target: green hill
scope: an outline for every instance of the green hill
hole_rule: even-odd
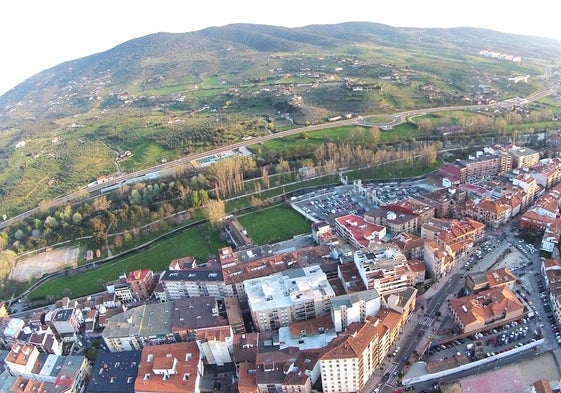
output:
[[[122,151],[132,151],[133,157],[120,163],[121,170],[131,171],[266,132],[270,129],[295,126],[280,116],[288,113],[295,125],[324,122],[327,117],[350,113],[360,115],[389,113],[407,109],[457,104],[483,97],[498,99],[527,95],[543,87],[544,66],[555,66],[561,57],[561,46],[558,41],[535,37],[519,36],[472,28],[438,29],[397,28],[373,23],[344,23],[336,25],[313,25],[299,28],[238,24],[179,34],[157,33],[129,41],[105,52],[63,63],[33,76],[0,97],[0,204],[9,215],[38,205],[42,201],[75,190],[98,177],[116,171],[115,157]],[[480,56],[482,49],[521,57],[520,63]],[[514,83],[508,78],[530,75],[527,83]],[[26,142],[24,147],[14,148],[22,140]]]

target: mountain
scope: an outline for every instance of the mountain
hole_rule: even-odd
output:
[[[6,116],[17,107],[17,112],[33,117],[52,117],[56,118],[91,109],[98,101],[92,101],[92,97],[106,97],[112,94],[142,90],[149,91],[165,86],[172,86],[187,75],[191,78],[205,74],[240,73],[240,84],[247,76],[243,71],[258,66],[265,54],[288,53],[338,53],[343,48],[362,46],[397,48],[402,50],[453,51],[460,53],[476,53],[483,49],[549,61],[557,61],[561,56],[561,46],[559,41],[537,37],[521,36],[474,28],[431,29],[427,28],[397,28],[380,24],[356,22],[333,25],[314,25],[298,28],[288,28],[262,25],[238,24],[209,28],[191,33],[158,33],[128,41],[105,52],[66,62],[37,74],[0,96],[0,116]],[[60,106],[54,111],[53,106]]]
[[[244,24],[235,24],[186,33],[157,33],[125,42],[105,52],[66,62],[36,74],[0,97],[0,205],[10,214],[36,206],[39,201],[67,193],[117,169],[131,171],[262,133],[281,127],[323,122],[327,117],[350,113],[361,115],[391,113],[399,110],[464,103],[469,100],[497,99],[528,95],[544,86],[544,68],[556,67],[561,56],[561,42],[549,39],[514,35],[473,28],[432,29],[426,28],[397,28],[380,24],[355,22],[332,25],[313,25],[297,28]],[[115,157],[126,150],[133,156],[117,165]],[[481,50],[491,51],[496,57],[483,57]],[[525,77],[524,82],[514,83],[515,78]]]

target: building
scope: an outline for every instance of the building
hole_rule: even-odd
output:
[[[91,368],[87,359],[83,356],[64,356],[40,354],[35,347],[28,345],[24,345],[14,344],[4,361],[8,369],[12,375],[17,376],[20,383],[15,382],[17,387],[24,383],[33,392],[40,387],[49,392],[66,393],[80,393],[84,392],[86,384],[91,372]]]
[[[521,318],[525,314],[524,306],[508,286],[499,286],[473,295],[449,300],[449,306],[452,316],[460,331],[465,334],[469,334]]]
[[[244,283],[248,280],[267,276],[284,271],[297,266],[301,267],[310,266],[318,264],[322,266],[328,263],[330,254],[329,250],[329,246],[325,245],[305,247],[297,250],[287,252],[285,249],[269,245],[265,245],[246,250],[233,252],[230,247],[225,247],[219,250],[218,263],[222,270],[225,285],[228,287],[228,296],[232,296],[236,297],[240,300],[246,300],[247,298],[244,287]]]
[[[239,222],[237,219],[233,218],[225,223],[224,228],[229,238],[229,243],[233,245],[233,248],[238,249],[236,250],[250,248],[254,246],[253,240],[247,235],[247,232]]]
[[[373,323],[369,322],[355,322],[349,325],[346,331],[330,342],[320,357],[320,365],[322,385],[324,393],[358,392],[363,388],[370,377],[376,370],[385,354],[380,354],[382,335],[387,331],[378,320]]]
[[[552,159],[547,159],[541,160],[539,164],[532,167],[531,170],[530,175],[536,179],[537,184],[541,186],[546,189],[550,189],[561,181],[561,160],[558,158],[554,158]]]
[[[146,269],[141,269],[130,272],[126,279],[126,283],[128,284],[133,295],[137,299],[149,299],[152,295],[154,289],[155,283],[154,275],[152,270]]]
[[[233,338],[233,332],[226,319],[219,316],[219,306],[215,297],[199,297],[176,300],[172,324],[172,332],[184,341],[198,341],[201,352],[201,356],[206,364],[215,364],[220,366],[232,362],[231,358]]]
[[[99,352],[93,365],[91,377],[86,388],[86,393],[135,393],[134,388],[141,356],[141,351],[125,351],[116,353],[108,352]]]
[[[346,215],[335,218],[335,229],[337,234],[346,242],[350,244],[357,249],[368,247],[370,243],[376,240],[380,240],[386,236],[386,228],[380,225],[371,223],[356,215]]]
[[[448,253],[443,247],[433,240],[427,240],[424,245],[424,262],[430,276],[436,279],[441,278],[448,274],[451,271],[455,264],[455,260],[453,256]]]
[[[390,206],[383,206],[372,209],[364,213],[364,220],[370,223],[373,223],[385,227],[390,234],[394,234],[402,232],[417,233],[419,228],[418,221],[419,223],[419,215],[414,213],[409,209],[396,205],[392,205]]]
[[[521,209],[523,210],[533,204],[537,196],[538,196],[540,187],[537,184],[536,179],[527,173],[522,173],[524,174],[519,174],[515,177],[511,179],[513,185],[520,187],[524,191],[522,199],[522,204]]]
[[[162,300],[168,301],[172,300],[205,296],[223,297],[228,296],[233,296],[233,292],[232,287],[225,284],[221,269],[197,268],[188,268],[179,270],[167,270],[160,276],[160,283],[163,288],[165,296]]]
[[[454,164],[447,164],[442,166],[438,171],[441,176],[449,179],[452,184],[456,183],[460,184],[467,183],[476,183],[483,180],[497,176],[512,169],[512,158],[507,154],[491,149],[486,149],[483,151],[479,151],[463,160],[458,159]]]
[[[113,316],[106,322],[102,337],[107,347],[111,352],[115,352],[135,350],[140,350],[146,345],[151,345],[167,343],[172,343],[176,341],[175,335],[172,331],[172,324],[175,305],[174,301],[166,303],[146,304],[118,314]]]
[[[337,296],[331,299],[331,318],[335,327],[336,332],[344,331],[352,322],[365,322],[367,317],[375,315],[380,311],[381,305],[381,299],[378,291],[374,289],[368,290],[347,295]]]
[[[229,324],[234,334],[241,334],[246,332],[245,321],[244,323],[241,307],[239,302],[237,298],[233,297],[225,297],[223,300],[224,306]]]
[[[529,148],[512,145],[508,152],[512,158],[512,168],[528,168],[538,164],[540,159],[539,152],[533,150]]]
[[[416,235],[405,232],[402,232],[395,235],[391,240],[391,242],[396,244],[408,260],[415,259],[422,259],[424,252],[424,239]]]
[[[493,288],[505,286],[512,290],[517,279],[517,278],[508,268],[504,267],[484,272],[470,272],[466,274],[465,281],[466,289],[471,293],[476,293]]]
[[[485,225],[473,219],[467,217],[461,220],[439,219],[434,218],[422,225],[421,237],[434,242],[439,246],[435,248],[433,244],[425,243],[424,256],[424,260],[432,274],[441,275],[445,274],[451,269],[450,262],[452,265],[457,261],[462,262],[468,257],[473,244],[482,239],[484,235]],[[440,254],[433,254],[431,257],[431,251],[439,250]],[[443,259],[444,255],[442,252],[446,253],[447,258]],[[440,265],[436,264],[439,260]],[[451,262],[448,257],[452,258]]]
[[[254,327],[259,331],[275,330],[282,326],[287,326],[294,321],[300,321],[319,317],[330,313],[330,299],[336,296],[328,281],[326,274],[316,265],[302,268],[294,268],[268,276],[245,281],[244,288],[246,293]]]
[[[511,219],[513,215],[513,210],[511,205],[500,199],[492,199],[488,197],[480,200],[472,204],[468,203],[461,208],[458,209],[458,215],[470,217],[488,225],[490,227],[495,229],[508,223]]]
[[[537,199],[534,204],[525,211],[520,217],[518,226],[522,229],[533,230],[543,232],[550,225],[555,222],[559,213],[559,207],[558,202],[561,197],[561,191],[556,187],[543,196]]]
[[[333,236],[330,224],[324,221],[319,222],[315,222],[311,224],[311,233],[314,240],[318,245],[323,244],[327,244],[333,240]]]
[[[435,217],[440,218],[452,218],[456,205],[465,203],[467,196],[466,192],[456,187],[449,186],[422,195],[419,199],[428,204],[434,206],[435,210]]]
[[[200,380],[203,374],[203,364],[197,344],[194,342],[179,343],[145,347],[142,351],[141,358],[134,387],[135,393],[180,393],[187,392],[200,393]]]
[[[367,289],[374,289],[381,295],[397,291],[417,284],[414,280],[418,277],[411,269],[406,258],[396,245],[392,244],[373,243],[368,247],[354,252],[354,262],[358,270],[360,276]]]
[[[82,314],[80,310],[76,308],[63,308],[59,309],[56,309],[45,316],[45,321],[56,333],[64,342],[71,342],[76,339],[76,335],[79,331],[82,320]]]

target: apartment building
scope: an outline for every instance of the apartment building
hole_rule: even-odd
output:
[[[198,268],[187,268],[179,270],[167,270],[160,276],[160,283],[163,287],[164,295],[160,300],[164,301],[205,296],[223,297],[228,296],[234,296],[233,287],[225,284],[223,274],[221,269]]]
[[[148,299],[152,296],[152,293],[155,286],[155,280],[154,275],[152,270],[148,269],[141,269],[132,271],[127,275],[126,281],[134,297],[139,300]]]
[[[336,295],[328,281],[326,275],[318,265],[301,268],[294,268],[268,276],[245,281],[244,287],[251,313],[254,326],[258,331],[264,331],[275,330],[282,326],[287,326],[293,321],[300,321],[315,318],[330,313],[330,299]]]
[[[150,345],[175,342],[175,335],[172,330],[173,313],[175,306],[174,302],[164,303],[146,304],[126,311],[113,316],[108,319],[103,330],[102,337],[108,349],[112,352],[116,352],[134,350],[140,350],[146,345]]]
[[[380,311],[381,305],[381,298],[377,290],[371,289],[365,291],[338,296],[331,299],[331,316],[336,332],[344,331],[352,322],[365,322],[367,317],[375,315]]]
[[[382,239],[386,236],[386,228],[383,226],[369,222],[357,215],[347,215],[335,218],[335,229],[337,234],[346,242],[350,244],[357,249],[368,247],[371,242]]]
[[[381,295],[397,291],[418,284],[415,280],[419,277],[411,268],[406,258],[395,244],[387,243],[373,243],[368,247],[354,252],[354,262],[358,270],[360,276],[367,289],[374,289]]]

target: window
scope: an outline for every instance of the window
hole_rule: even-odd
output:
[[[190,373],[185,373],[183,376],[183,380],[189,380],[190,376]]]
[[[143,380],[149,380],[150,378],[150,374],[148,373],[147,372],[144,376]]]
[[[152,362],[153,360],[153,354],[148,354],[147,356],[147,360],[148,362]]]

